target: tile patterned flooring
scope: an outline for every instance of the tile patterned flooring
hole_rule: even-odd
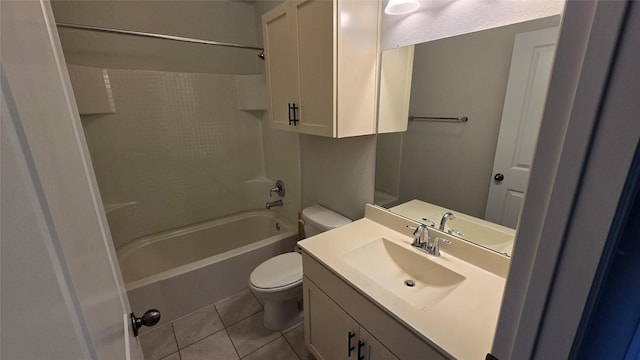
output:
[[[283,331],[271,331],[263,328],[263,307],[249,290],[246,290],[176,320],[171,323],[163,325],[140,335],[141,346],[146,360],[229,360],[236,359],[259,360],[314,360],[313,356],[309,353],[304,344],[304,327],[301,323]]]

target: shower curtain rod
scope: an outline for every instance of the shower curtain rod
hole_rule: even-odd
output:
[[[220,42],[200,39],[177,36],[163,34],[126,30],[94,26],[65,23],[56,23],[57,27],[70,29],[85,30],[98,32],[111,33],[136,36],[169,40],[192,43],[228,47],[247,49],[258,50],[263,51],[263,48],[250,46],[234,43]]]

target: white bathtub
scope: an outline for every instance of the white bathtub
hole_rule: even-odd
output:
[[[223,299],[248,287],[248,279],[252,270],[263,261],[276,255],[293,250],[297,237],[297,231],[288,223],[279,218],[272,211],[258,210],[243,213],[137,239],[117,249],[119,262],[132,309],[137,314],[141,314],[150,308],[160,309],[162,316],[162,323],[174,320],[207,305]]]

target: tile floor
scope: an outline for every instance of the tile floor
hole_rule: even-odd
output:
[[[313,356],[309,353],[304,344],[304,327],[301,323],[283,331],[271,331],[263,328],[263,307],[248,289],[228,298],[140,335],[140,340],[145,358],[145,360],[224,360],[240,359],[255,360],[314,360]]]

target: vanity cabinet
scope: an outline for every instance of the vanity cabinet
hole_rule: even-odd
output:
[[[308,346],[318,360],[348,359],[363,360],[399,360],[394,355],[344,311],[309,279],[305,277],[303,285],[305,297],[305,316],[306,322],[305,335]]]
[[[373,134],[376,130],[380,4],[380,0],[349,1],[345,0],[309,0],[305,1],[286,1],[265,14],[262,19],[265,51],[265,61],[269,106],[270,126],[276,129],[337,138]]]
[[[441,360],[449,358],[417,335],[375,304],[369,300],[315,259],[303,251],[303,265],[304,277],[303,282],[305,341],[306,346],[318,360],[348,359],[353,360],[385,360],[408,359]]]

